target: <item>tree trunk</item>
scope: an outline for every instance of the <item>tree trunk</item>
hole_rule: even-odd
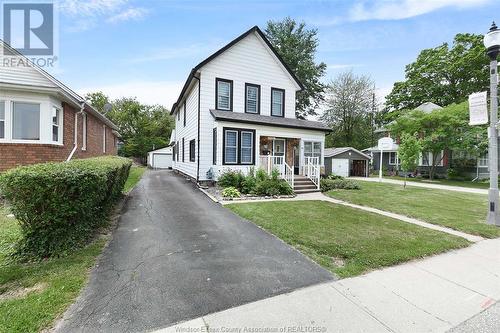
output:
[[[404,184],[404,188],[406,188],[406,182],[407,174],[405,171]]]

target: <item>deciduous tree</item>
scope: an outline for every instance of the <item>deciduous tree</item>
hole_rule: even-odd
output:
[[[417,163],[421,152],[421,147],[420,143],[418,139],[415,135],[404,133],[401,138],[399,147],[398,152],[398,157],[401,162],[401,167],[405,174],[404,183],[404,187],[406,187],[406,180],[408,172],[415,171],[417,167]]]

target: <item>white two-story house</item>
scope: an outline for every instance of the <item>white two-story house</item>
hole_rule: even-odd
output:
[[[324,147],[325,135],[330,129],[320,122],[297,119],[295,115],[295,93],[305,88],[277,53],[260,29],[255,26],[204,60],[192,69],[177,101],[170,111],[175,117],[176,123],[171,139],[171,144],[174,148],[173,169],[178,171],[198,181],[216,180],[219,174],[227,169],[240,170],[245,174],[252,167],[269,171],[275,168],[279,170],[281,176],[294,186],[294,180],[308,178],[319,188],[319,177],[324,164]]]

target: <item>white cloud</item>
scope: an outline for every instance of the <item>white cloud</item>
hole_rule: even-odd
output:
[[[401,1],[387,0],[382,0],[368,5],[364,2],[356,3],[351,9],[349,15],[350,21],[379,20],[395,20],[404,19],[425,14],[447,7],[452,7],[461,9],[479,6],[490,2],[490,0],[405,0]]]
[[[143,8],[129,8],[117,14],[112,16],[107,19],[107,22],[114,23],[116,23],[131,20],[137,20],[141,19],[145,16],[146,16],[148,12],[149,11]]]
[[[352,68],[361,67],[365,65],[359,64],[330,64],[326,66],[328,67],[327,68],[331,70],[338,70]]]
[[[68,31],[76,32],[88,30],[97,26],[99,22],[115,23],[124,22],[130,20],[137,20],[146,16],[149,11],[146,8],[129,6],[129,0],[62,0],[58,3],[61,14],[71,17],[74,25],[67,27]]]
[[[354,4],[348,11],[346,15],[330,17],[318,17],[307,20],[312,24],[318,26],[333,26],[348,22],[352,22],[372,20],[396,20],[405,19],[429,13],[444,8],[454,8],[459,9],[470,8],[484,5],[494,0],[370,0],[357,0]]]
[[[184,82],[168,81],[135,81],[130,82],[88,87],[84,87],[77,90],[82,96],[90,92],[101,91],[113,99],[124,97],[136,97],[141,103],[148,104],[159,104],[169,109],[177,99],[183,86]]]

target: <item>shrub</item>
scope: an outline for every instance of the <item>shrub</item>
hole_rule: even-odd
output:
[[[241,184],[241,188],[240,189],[242,193],[247,194],[251,193],[254,191],[257,181],[255,174],[254,168],[252,167],[249,172],[247,176],[245,176]]]
[[[223,188],[230,187],[234,187],[238,189],[242,187],[242,183],[245,177],[242,173],[238,171],[226,170],[219,176],[217,181],[218,185],[222,187]]]
[[[325,179],[335,180],[336,179],[345,179],[341,176],[333,174],[329,174]]]
[[[362,188],[361,187],[358,183],[352,180],[348,179],[322,179],[320,182],[320,187],[322,192],[331,191],[329,190],[338,189],[358,190]]]
[[[222,196],[226,198],[239,198],[241,195],[239,191],[234,187],[226,187],[228,188],[224,188],[222,192]]]
[[[18,254],[25,257],[36,257],[41,258],[63,254],[77,247],[83,246],[94,235],[96,228],[105,224],[107,212],[121,195],[131,164],[130,160],[118,157],[99,157],[95,158],[57,163],[48,163],[22,167],[8,171],[0,176],[0,190],[11,205],[11,209],[21,225],[22,238],[17,247]]]
[[[254,191],[256,195],[263,196],[292,195],[293,191],[289,184],[285,180],[279,179],[274,179],[271,178],[264,180],[257,183]]]

